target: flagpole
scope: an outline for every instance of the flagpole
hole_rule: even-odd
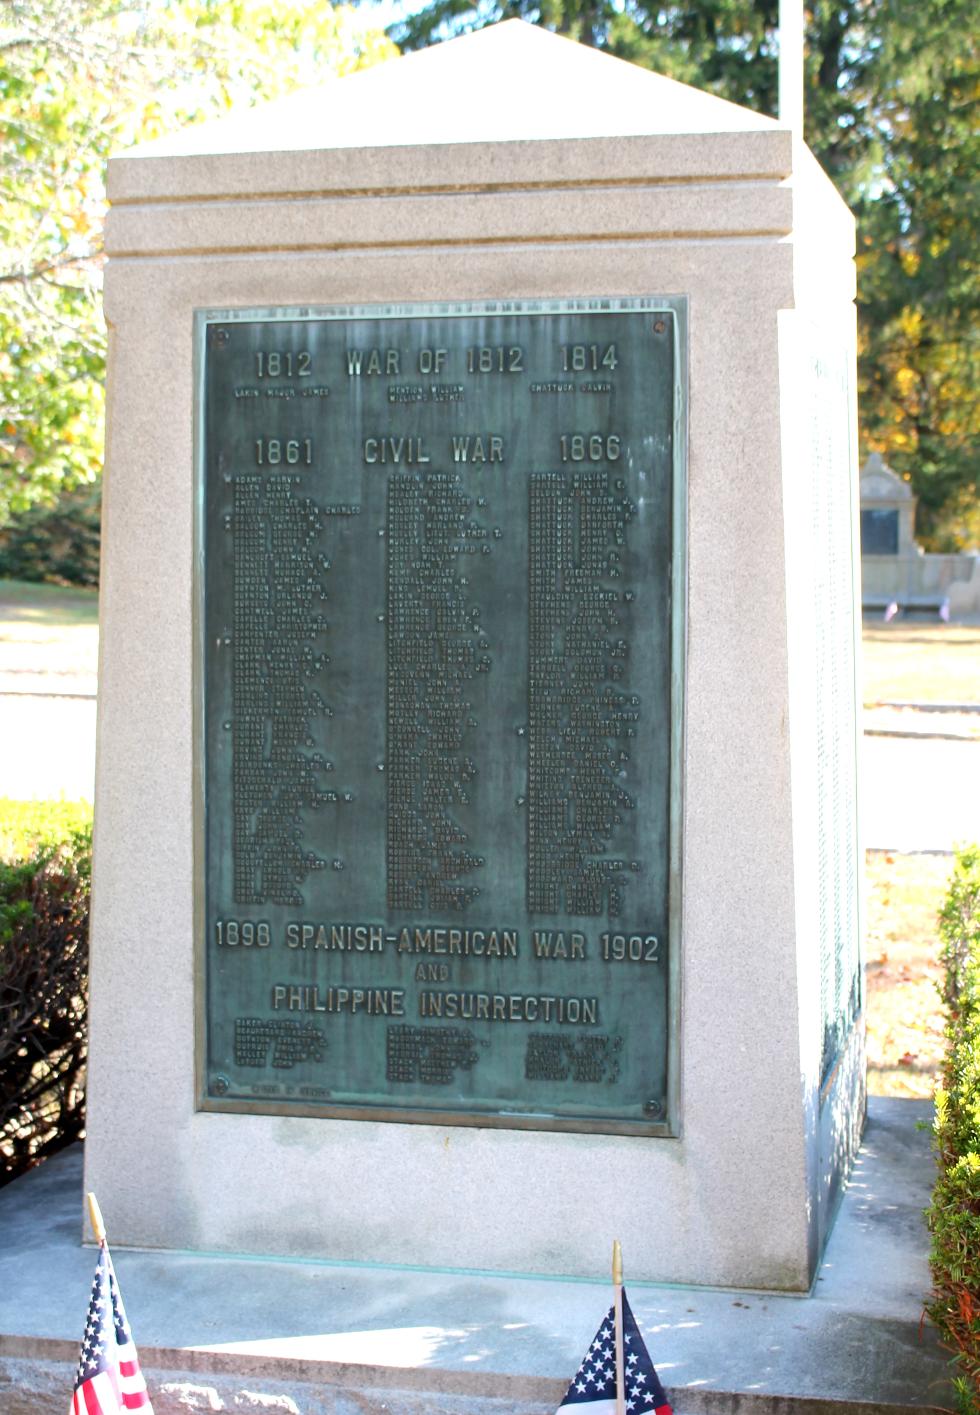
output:
[[[106,1232],[101,1212],[94,1192],[87,1192],[87,1202],[91,1224],[97,1241],[101,1247],[106,1241]]]
[[[622,1252],[619,1240],[615,1240],[613,1246],[612,1271],[614,1290],[615,1359],[616,1367],[616,1415],[625,1415],[624,1337],[623,1322]]]
[[[86,1195],[88,1212],[99,1249],[70,1407],[69,1415],[88,1415],[97,1411],[104,1415],[123,1415],[124,1411],[138,1411],[142,1415],[153,1415],[153,1408],[139,1362],[107,1246],[105,1225],[94,1192]]]

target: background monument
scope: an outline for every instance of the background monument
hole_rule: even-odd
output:
[[[907,483],[886,465],[879,453],[871,453],[861,470],[859,482],[861,515],[862,603],[865,611],[884,610],[890,614],[900,610],[942,612],[944,616],[976,613],[980,608],[980,556],[975,552],[944,553],[925,552],[914,538],[916,499]]]
[[[612,1231],[623,1237],[636,1278],[791,1289],[807,1288],[864,1115],[855,799],[855,577],[853,223],[809,153],[776,123],[515,21],[113,161],[106,302],[111,344],[86,1182],[112,1213],[116,1243],[560,1274],[601,1272]],[[140,1115],[140,1142],[120,1164],[119,1114]]]

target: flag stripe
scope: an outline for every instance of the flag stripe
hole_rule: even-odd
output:
[[[117,1408],[121,1403],[122,1397],[118,1370],[115,1364],[110,1362],[104,1373],[111,1390],[111,1395]]]
[[[71,1415],[124,1415],[129,1411],[139,1411],[143,1415],[153,1415],[152,1406],[141,1371],[107,1247],[102,1243],[93,1283],[70,1409]]]
[[[85,1409],[88,1415],[102,1415],[102,1405],[96,1390],[95,1381],[93,1380],[85,1383],[80,1392],[85,1402]]]

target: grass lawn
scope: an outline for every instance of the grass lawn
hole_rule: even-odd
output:
[[[943,1022],[937,990],[940,974],[937,918],[952,868],[951,858],[939,856],[904,856],[869,851],[866,867],[866,919],[868,1078],[870,1094],[931,1098],[944,1047]],[[903,620],[863,625],[864,705],[884,702],[980,704],[980,625],[959,625]],[[932,728],[950,725],[930,714]],[[968,750],[980,751],[980,742]]]
[[[60,587],[0,579],[0,686],[4,691],[37,690],[39,678],[52,687],[59,680],[84,678],[88,680],[87,691],[93,691],[98,658],[98,593],[94,590]]]
[[[980,625],[945,625],[941,623],[903,621],[890,624],[865,624],[863,634],[864,686],[863,694],[865,706],[883,702],[954,703],[980,704]]]
[[[0,633],[8,633],[14,626],[27,625],[50,631],[56,635],[58,631],[79,626],[91,627],[98,624],[98,591],[93,589],[72,588],[0,579]]]

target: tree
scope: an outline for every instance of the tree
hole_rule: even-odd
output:
[[[881,136],[878,187],[866,189],[859,198],[859,307],[861,338],[861,406],[865,440],[910,481],[918,497],[917,534],[932,550],[951,550],[980,542],[980,334],[977,323],[980,288],[976,233],[980,227],[980,126],[977,122],[978,75],[974,8],[967,0],[894,0],[894,25],[884,34],[879,65],[887,80],[879,90],[876,111]]]
[[[95,318],[100,197],[98,171],[107,132],[115,127],[111,92],[95,102],[93,85],[81,81],[87,62],[70,3],[53,4],[45,16],[28,13],[37,7],[3,1],[0,35],[0,180],[5,216],[0,299],[0,521],[7,510],[52,490],[60,478],[92,481],[98,472],[101,401],[97,380],[103,364],[103,341]],[[93,15],[87,15],[95,63],[106,64],[104,33]],[[76,104],[69,95],[73,86],[79,95]]]
[[[0,269],[0,524],[34,502],[52,499],[59,488],[96,481],[101,469],[102,384],[105,362],[105,335],[99,306],[105,202],[104,163],[112,149],[259,98],[270,98],[394,54],[393,44],[349,9],[309,0],[275,4],[264,0],[0,0],[0,183],[5,221]]]
[[[910,481],[919,498],[919,534],[930,549],[980,543],[978,423],[980,419],[980,362],[976,330],[978,295],[976,244],[980,203],[975,0],[811,0],[807,11],[806,138],[859,220],[859,383],[864,451],[879,450]],[[777,111],[778,0],[691,0],[687,3],[646,4],[643,0],[483,0],[477,9],[465,0],[431,0],[423,9],[400,20],[389,32],[402,48],[413,49],[507,17],[519,16],[764,113]]]
[[[490,0],[475,9],[463,0],[430,0],[429,4],[390,27],[398,46],[411,50],[502,19],[518,16],[627,60],[658,71],[764,113],[775,114],[777,98],[778,32],[778,0],[691,0],[685,4],[644,4],[637,0]],[[862,102],[862,82],[870,60],[869,23],[884,0],[814,0],[810,17],[807,71],[808,113],[815,134],[833,169],[844,165]]]

